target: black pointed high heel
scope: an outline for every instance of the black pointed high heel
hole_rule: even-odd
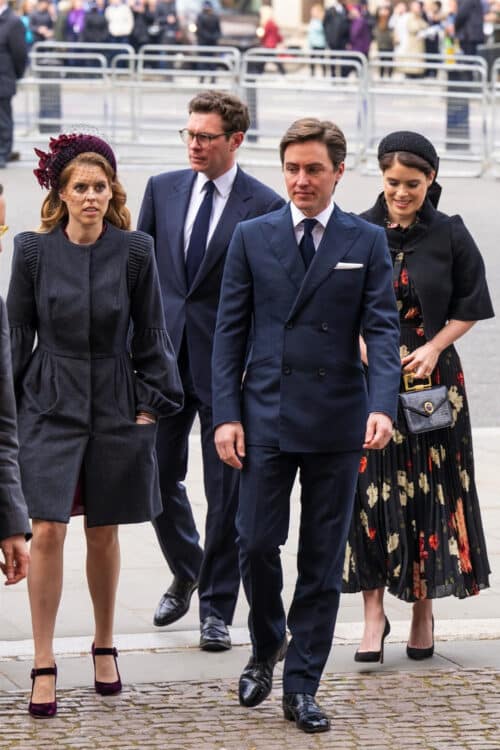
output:
[[[432,646],[425,648],[412,647],[407,644],[406,651],[407,655],[410,659],[417,660],[423,660],[427,658],[431,658],[434,653],[434,618],[432,615]]]
[[[385,639],[389,634],[391,629],[389,620],[385,616],[385,625],[382,637],[380,650],[376,651],[361,651],[357,650],[353,659],[357,662],[379,662],[383,665],[384,657],[384,643]]]

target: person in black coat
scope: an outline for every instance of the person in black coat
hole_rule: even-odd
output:
[[[477,46],[484,42],[484,33],[483,29],[484,17],[484,12],[481,0],[458,0],[457,7],[457,11],[454,23],[455,33],[463,53],[467,55],[477,55]]]
[[[364,592],[365,630],[355,661],[372,662],[383,661],[383,643],[391,628],[382,608],[385,588],[402,600],[413,603],[411,628],[407,646],[407,657],[420,661],[434,654],[432,599],[453,595],[464,599],[489,586],[489,565],[475,482],[471,431],[463,372],[454,342],[469,331],[478,320],[494,317],[482,257],[460,216],[449,216],[436,209],[441,189],[435,181],[439,160],[433,145],[422,134],[400,130],[385,137],[378,147],[379,162],[383,175],[384,192],[362,218],[385,228],[393,262],[393,282],[400,316],[401,330],[400,349],[402,370],[418,379],[430,378],[433,385],[446,385],[452,414],[452,426],[414,435],[408,428],[400,411],[391,441],[384,451],[367,452],[361,459],[355,505],[344,565],[344,592]]]
[[[83,27],[79,41],[86,43],[105,43],[109,41],[109,34],[108,23],[102,9],[101,11],[95,2],[90,5],[87,13],[86,13]]]
[[[15,238],[13,266],[8,298],[14,378],[19,418],[20,462],[23,487],[33,525],[32,564],[28,578],[35,653],[30,713],[40,718],[56,714],[53,636],[61,592],[63,548],[67,525],[72,515],[84,514],[87,546],[87,577],[95,615],[94,658],[96,692],[106,696],[122,690],[113,642],[113,618],[120,563],[117,524],[151,521],[161,510],[155,443],[158,418],[175,414],[183,405],[183,394],[175,357],[165,326],[152,239],[143,233],[127,231],[131,222],[124,191],[117,178],[115,156],[107,143],[93,135],[73,134],[51,139],[49,154],[36,150],[41,162],[35,173],[41,185],[50,189],[42,207],[42,222],[39,232],[23,232]]]
[[[0,545],[5,561],[0,563],[0,568],[6,577],[6,585],[13,585],[27,576],[29,556],[26,540],[31,537],[28,514],[22,490],[18,462],[18,450],[16,409],[12,373],[9,328],[5,303],[0,296]]]
[[[0,168],[5,168],[10,155],[12,153],[13,133],[12,99],[16,92],[16,82],[23,74],[27,63],[28,53],[25,35],[25,28],[22,22],[7,4],[6,0],[0,0]]]
[[[326,10],[323,19],[323,25],[327,44],[329,49],[333,51],[345,51],[348,47],[350,39],[350,20],[347,12],[345,0],[339,0]],[[347,76],[351,68],[348,66],[341,66],[341,73],[342,77]],[[332,65],[332,76],[336,76],[336,68]]]
[[[217,46],[222,33],[219,17],[215,12],[212,4],[209,0],[205,0],[202,5],[202,10],[198,15],[196,21],[196,32],[197,44],[201,46]],[[198,64],[199,69],[211,70],[215,70],[217,64],[213,63],[203,62]],[[203,83],[204,78],[202,76],[199,82]],[[210,55],[213,53],[203,53],[206,55]]]

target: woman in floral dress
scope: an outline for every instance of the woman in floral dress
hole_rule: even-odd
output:
[[[488,586],[489,567],[475,484],[470,422],[461,364],[453,343],[478,321],[494,316],[486,281],[483,261],[475,243],[459,216],[448,216],[436,210],[441,189],[435,181],[439,160],[432,143],[417,133],[402,131],[388,134],[379,145],[378,155],[384,190],[373,207],[362,215],[367,220],[385,227],[394,267],[394,287],[400,313],[402,370],[422,379],[431,376],[433,385],[446,384],[452,411],[452,427],[419,434],[409,434],[400,412],[392,440],[385,450],[366,453],[361,459],[353,519],[346,551],[343,592],[363,592],[365,619],[363,638],[355,657],[357,661],[383,661],[383,641],[391,628],[382,608],[385,588],[402,600],[414,603],[407,652],[409,658],[422,659],[434,655],[432,604],[434,598],[452,595],[462,598],[473,595]]]

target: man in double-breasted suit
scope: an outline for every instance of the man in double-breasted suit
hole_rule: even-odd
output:
[[[249,126],[248,108],[236,97],[226,92],[204,91],[190,101],[188,125],[180,133],[187,146],[191,168],[158,175],[148,181],[137,226],[154,238],[167,327],[176,351],[185,392],[185,407],[179,415],[160,421],[157,449],[164,512],[156,519],[155,526],[162,551],[174,575],[173,583],[160,601],[154,617],[155,625],[166,625],[179,619],[188,609],[192,592],[199,585],[201,631],[200,646],[206,650],[222,650],[232,647],[227,626],[232,622],[240,582],[235,526],[238,472],[219,462],[213,442],[211,400],[211,355],[223,268],[230,239],[237,222],[265,213],[283,205],[283,198],[236,166],[236,153]],[[184,485],[187,468],[189,435],[196,413],[200,420],[205,490],[208,505],[203,552]]]
[[[290,205],[265,216],[238,224],[230,246],[224,274],[213,354],[213,405],[216,447],[224,462],[241,470],[237,526],[242,578],[250,608],[250,625],[253,653],[239,680],[239,703],[254,707],[270,694],[274,663],[285,656],[287,620],[281,599],[282,577],[278,548],[285,543],[288,534],[290,493],[298,470],[302,487],[297,583],[287,622],[292,636],[284,666],[284,715],[307,733],[329,730],[329,721],[314,698],[331,645],[339,600],[345,547],[362,447],[380,449],[389,441],[396,412],[400,373],[398,317],[392,285],[392,268],[384,231],[340,210],[333,202],[333,192],[343,173],[346,148],[344,135],[333,123],[307,118],[294,123],[282,139],[280,150]],[[370,366],[366,382],[360,357],[359,331],[366,341]],[[247,356],[249,335],[252,348]]]

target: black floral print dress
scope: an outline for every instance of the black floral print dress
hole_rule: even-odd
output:
[[[452,427],[418,435],[407,433],[403,415],[400,410],[391,443],[382,451],[367,452],[361,457],[352,523],[346,548],[342,590],[349,593],[385,587],[397,597],[408,602],[451,595],[461,598],[476,594],[488,585],[489,567],[475,483],[470,421],[461,362],[455,348],[451,345],[441,355],[432,376],[433,384],[446,384],[452,408]],[[400,315],[401,331],[400,348],[402,357],[425,343],[421,305],[407,267],[407,253],[400,249],[391,249],[394,266],[394,286]]]

